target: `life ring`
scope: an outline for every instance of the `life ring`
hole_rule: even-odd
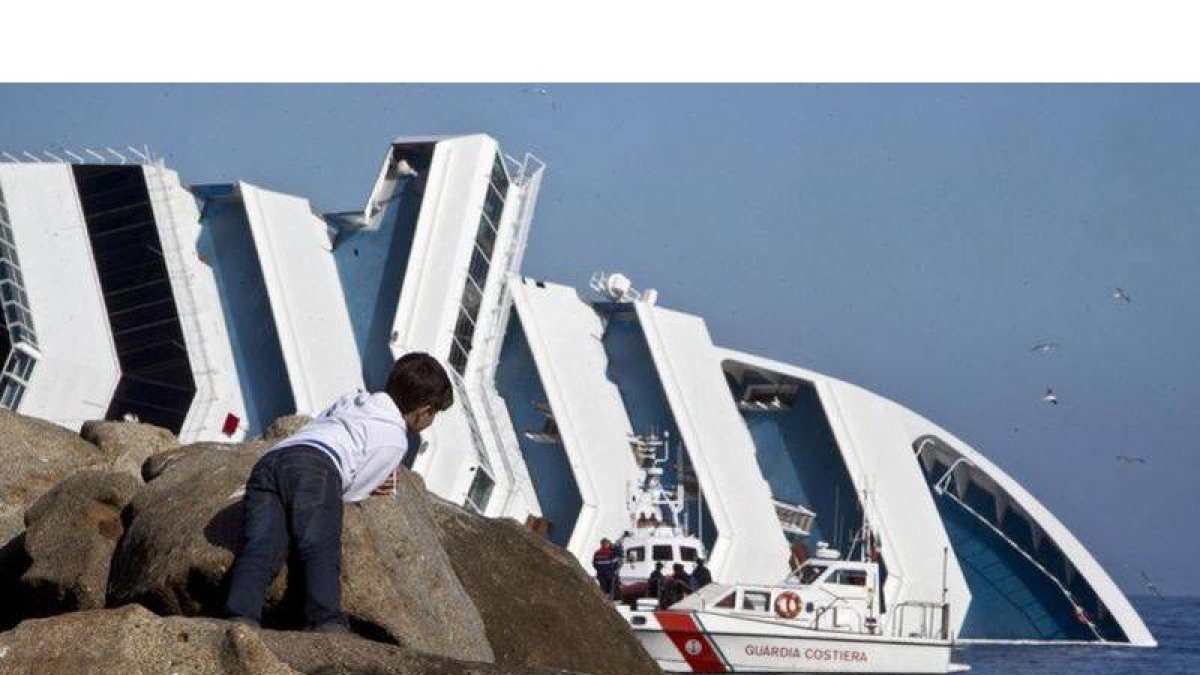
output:
[[[775,612],[780,618],[789,619],[793,619],[798,616],[803,606],[800,596],[796,593],[791,591],[785,591],[777,596],[774,602],[774,608]]]

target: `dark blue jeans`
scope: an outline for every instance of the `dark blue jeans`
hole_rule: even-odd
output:
[[[341,477],[331,458],[315,448],[302,446],[269,452],[257,462],[248,479],[243,504],[243,531],[241,548],[233,563],[226,613],[232,617],[242,617],[260,621],[267,588],[288,557],[289,550],[294,552],[305,582],[304,618],[313,626],[331,622],[346,623],[341,608],[341,537],[343,513]]]

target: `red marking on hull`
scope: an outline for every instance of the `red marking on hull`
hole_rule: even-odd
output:
[[[664,631],[684,658],[693,672],[708,673],[721,673],[730,672],[707,636],[703,633],[690,613],[666,611],[657,611],[655,616]]]

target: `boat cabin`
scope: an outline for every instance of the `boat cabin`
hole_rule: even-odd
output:
[[[700,610],[750,618],[794,621],[801,627],[817,629],[872,633],[875,629],[883,610],[879,588],[878,567],[875,563],[825,558],[810,558],[780,585],[764,585],[742,584],[735,585],[713,584],[682,600],[670,609]]]

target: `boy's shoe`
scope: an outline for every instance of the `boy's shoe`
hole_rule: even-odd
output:
[[[230,622],[242,624],[254,628],[261,628],[260,623],[249,617],[236,616],[227,617]]]
[[[313,632],[333,634],[350,634],[351,630],[347,624],[340,621],[335,620],[313,626],[309,630]]]

